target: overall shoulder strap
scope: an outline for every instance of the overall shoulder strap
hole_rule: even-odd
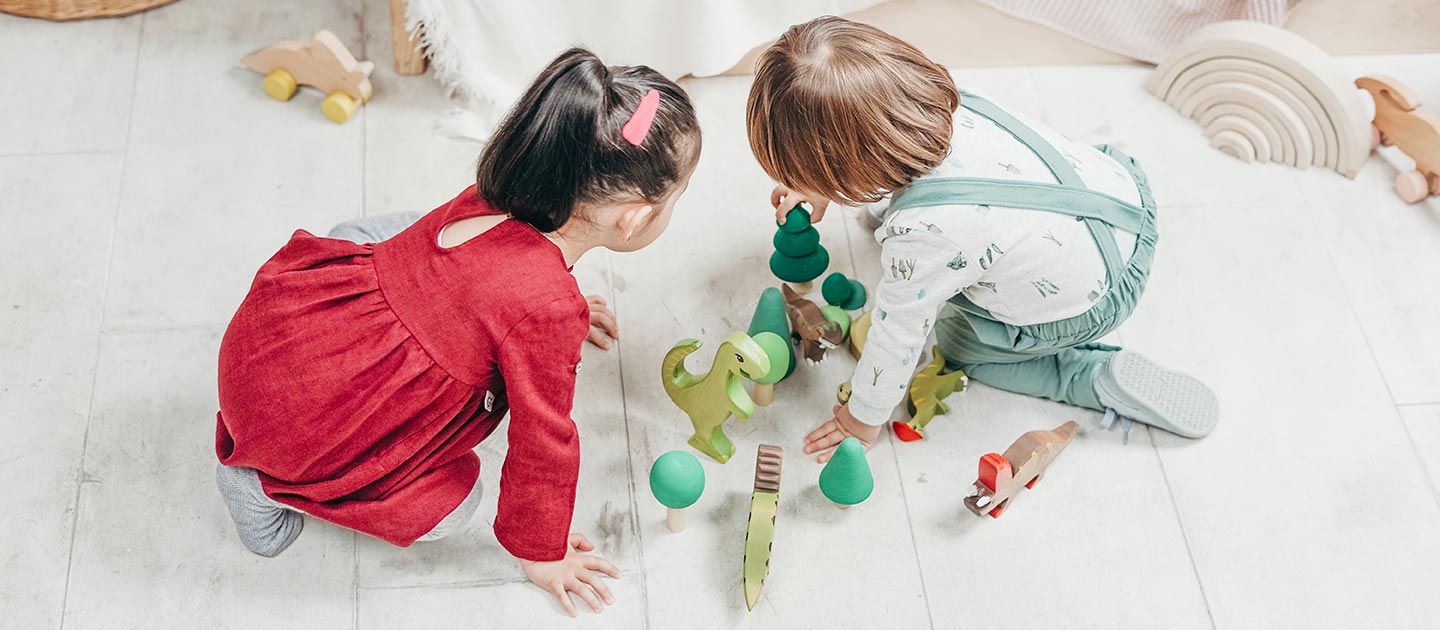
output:
[[[967,92],[961,92],[961,106],[992,121],[996,125],[1010,134],[1032,151],[1048,167],[1060,185],[1084,188],[1085,184],[1067,160],[1048,142],[1035,131],[995,104],[977,95]]]

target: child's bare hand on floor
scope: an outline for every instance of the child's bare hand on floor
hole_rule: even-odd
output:
[[[823,217],[830,203],[829,199],[816,198],[794,191],[784,185],[778,185],[771,193],[771,204],[776,210],[776,221],[783,224],[787,213],[799,203],[804,202],[811,204],[811,223],[818,223]]]
[[[577,610],[568,593],[573,592],[586,602],[594,612],[601,612],[606,604],[614,604],[614,596],[598,574],[603,573],[618,580],[622,575],[617,567],[602,557],[581,552],[593,551],[595,547],[586,537],[580,534],[572,533],[569,538],[567,551],[564,559],[558,561],[540,562],[521,560],[522,570],[531,582],[555,596],[570,617],[577,617]]]
[[[613,312],[609,309],[606,301],[599,295],[591,295],[586,297],[590,312],[590,329],[586,340],[602,349],[608,349],[610,345],[609,339],[618,339],[618,322]]]
[[[866,424],[855,418],[848,410],[847,406],[835,405],[832,410],[833,417],[806,435],[803,452],[807,454],[821,452],[815,459],[820,463],[826,463],[834,453],[833,448],[847,437],[856,437],[868,452],[879,436],[881,427]]]

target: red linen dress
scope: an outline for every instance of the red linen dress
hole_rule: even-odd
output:
[[[472,449],[496,429],[508,408],[511,418],[494,530],[499,542],[518,558],[543,561],[563,559],[572,515],[579,458],[577,430],[570,416],[582,343],[588,331],[588,307],[556,246],[530,225],[509,219],[455,248],[439,247],[440,229],[457,219],[493,213],[471,187],[394,238],[373,245],[321,238],[300,230],[263,266],[225,334],[220,349],[217,454],[224,465],[257,468],[265,494],[305,513],[407,547],[457,507],[477,482],[480,461]]]

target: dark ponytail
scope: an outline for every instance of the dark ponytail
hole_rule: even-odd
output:
[[[551,232],[568,222],[577,206],[588,203],[639,200],[657,204],[666,197],[698,156],[700,136],[694,109],[686,93],[679,86],[647,66],[605,66],[593,53],[579,47],[563,52],[542,71],[503,120],[481,153],[477,170],[477,190],[489,205],[544,232]],[[635,111],[644,95],[653,88],[661,97],[650,133],[638,147],[623,139],[621,129]]]

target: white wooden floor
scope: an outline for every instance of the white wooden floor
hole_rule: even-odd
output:
[[[957,79],[1086,141],[1115,143],[1145,162],[1161,205],[1161,245],[1149,291],[1119,340],[1211,383],[1225,411],[1216,434],[1197,443],[1138,428],[1129,443],[1093,427],[1098,415],[974,385],[922,443],[881,442],[869,455],[878,488],[869,503],[841,513],[817,493],[818,466],[799,455],[800,443],[854,363],[843,353],[781,385],[777,404],[728,429],[740,452],[728,466],[706,462],[709,485],[683,535],[668,534],[646,481],[649,461],[684,444],[688,424],[664,396],[655,372],[668,345],[690,335],[713,344],[746,324],[759,292],[771,283],[767,179],[749,155],[743,129],[744,77],[688,82],[706,133],[704,158],[667,236],[643,253],[585,258],[577,272],[585,289],[610,295],[622,319],[623,342],[609,353],[588,347],[575,410],[585,452],[574,524],[626,570],[611,610],[570,620],[521,574],[490,533],[504,436],[481,447],[487,496],[481,519],[454,539],[404,550],[315,521],[283,557],[262,560],[241,548],[212,483],[216,353],[220,334],[257,268],[297,227],[319,232],[348,217],[434,207],[468,184],[475,146],[436,135],[433,122],[450,105],[430,79],[392,74],[384,0],[317,2],[186,0],[140,17],[60,25],[0,17],[0,515],[0,626],[7,628],[745,628],[1433,628],[1440,625],[1440,331],[1440,203],[1404,206],[1388,187],[1396,166],[1373,158],[1354,182],[1328,171],[1241,164],[1208,148],[1197,127],[1142,91],[1146,68],[1112,66],[957,70]],[[351,123],[337,127],[322,118],[314,92],[278,105],[236,61],[253,47],[328,27],[378,65],[375,100]],[[1040,484],[999,520],[976,520],[960,504],[980,454],[1003,449],[1018,433],[1074,418],[1089,426]],[[773,568],[758,609],[747,614],[740,591],[740,556],[756,443],[783,444],[787,456]],[[876,281],[876,246],[852,216],[837,215],[820,226],[835,269]],[[1395,74],[1440,107],[1440,55],[1344,59],[1347,70]]]

